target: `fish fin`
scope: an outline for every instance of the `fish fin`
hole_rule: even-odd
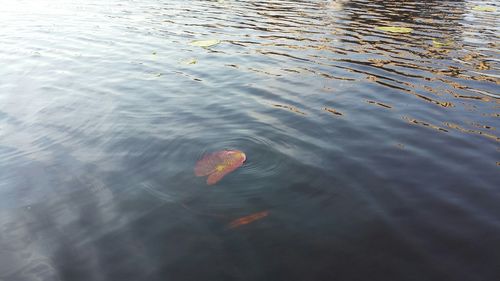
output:
[[[208,185],[212,185],[216,183],[221,180],[224,176],[230,172],[231,171],[225,170],[221,171],[216,171],[209,175],[206,182],[207,182]]]
[[[194,171],[196,176],[206,176],[216,171],[216,168],[222,161],[218,155],[214,153],[206,155],[196,163]]]

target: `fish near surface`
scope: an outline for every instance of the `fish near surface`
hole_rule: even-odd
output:
[[[235,170],[239,167],[244,163],[246,159],[246,155],[242,151],[236,150],[223,150],[217,152],[211,153],[204,156],[196,163],[194,171],[196,176],[208,176],[207,181],[206,181],[208,185],[212,185],[216,183],[222,179],[226,175]]]

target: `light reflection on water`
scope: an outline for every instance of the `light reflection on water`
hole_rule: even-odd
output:
[[[348,280],[494,280],[498,275],[500,216],[498,123],[499,111],[498,40],[500,7],[493,1],[173,1],[38,1],[2,1],[0,12],[0,193],[0,280],[313,280],[333,279]],[[249,157],[245,165],[211,188],[193,174],[194,163],[205,153],[223,149],[241,149]],[[232,230],[226,226],[235,219],[268,209],[269,216]],[[221,39],[218,45],[206,49],[190,45],[193,40]],[[377,26],[411,27],[412,33],[389,33]],[[492,13],[474,9],[478,4],[497,7]]]

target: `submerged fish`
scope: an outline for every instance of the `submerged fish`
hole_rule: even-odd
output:
[[[231,221],[228,226],[230,228],[234,228],[251,223],[255,221],[263,218],[269,215],[269,211],[263,211],[261,212],[256,213]]]
[[[224,150],[205,155],[202,159],[197,162],[194,170],[196,176],[208,176],[207,181],[206,181],[208,185],[212,185],[216,183],[229,173],[235,170],[239,167],[244,163],[246,159],[246,155],[242,151],[236,150]]]

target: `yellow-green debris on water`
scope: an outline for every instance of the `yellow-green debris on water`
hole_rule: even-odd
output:
[[[189,45],[194,46],[201,47],[205,48],[214,46],[220,43],[222,41],[215,39],[211,39],[209,40],[198,40],[190,42]]]
[[[475,11],[490,12],[494,12],[496,11],[496,7],[490,6],[476,6],[471,9]]]
[[[390,26],[378,26],[380,27],[376,27],[376,29],[383,31],[394,33],[410,33],[414,30],[411,28],[404,27]]]
[[[437,48],[445,47],[447,46],[451,46],[453,45],[453,41],[449,40],[443,41],[441,41],[437,39],[433,39],[432,42],[433,46]]]
[[[182,60],[181,63],[185,65],[190,65],[197,64],[197,60],[194,58],[187,58],[189,59]]]

